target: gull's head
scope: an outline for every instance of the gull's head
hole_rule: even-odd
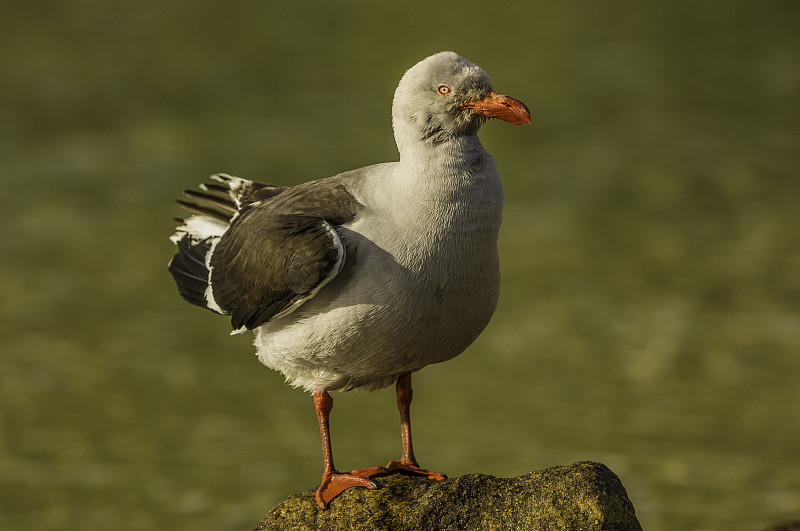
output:
[[[452,52],[441,52],[422,60],[406,72],[400,81],[395,93],[393,104],[393,122],[398,144],[407,140],[428,143],[437,143],[459,136],[476,134],[487,118],[496,118],[514,124],[530,123],[530,113],[523,103],[515,99],[495,92],[488,76],[481,68]]]

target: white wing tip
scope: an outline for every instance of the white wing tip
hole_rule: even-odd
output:
[[[182,224],[176,228],[176,232],[169,238],[175,244],[187,233],[191,236],[200,240],[212,237],[219,237],[227,230],[228,224],[204,215],[195,214],[186,218]]]

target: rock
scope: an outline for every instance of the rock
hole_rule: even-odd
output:
[[[327,510],[321,511],[315,503],[314,490],[291,496],[266,515],[255,530],[305,530],[314,529],[337,530],[504,530],[641,530],[634,509],[619,478],[603,464],[588,461],[550,468],[514,478],[501,478],[480,474],[471,474],[442,481],[434,481],[399,473],[373,478],[380,488],[373,490],[354,488],[347,490],[332,502]]]
[[[789,521],[778,524],[775,524],[764,529],[761,531],[800,531],[800,520],[796,520],[792,521]]]

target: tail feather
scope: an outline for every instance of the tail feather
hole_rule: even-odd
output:
[[[236,206],[228,194],[221,196],[214,193],[210,193],[206,191],[187,190],[183,192],[189,198],[200,201],[205,202],[226,212],[229,212],[231,215],[237,211]]]
[[[214,208],[200,204],[178,199],[175,201],[186,209],[197,214],[200,214],[221,221],[228,223],[231,219],[231,215],[221,212]]]
[[[203,183],[199,185],[200,189],[213,194],[219,197],[231,199],[230,192],[230,186],[222,184],[214,183]]]
[[[224,174],[217,174],[212,176],[213,179],[222,184],[222,186],[210,184],[204,185],[208,187],[216,186],[218,187],[227,186],[228,192],[238,208],[242,208],[242,206],[271,198],[279,194],[289,187],[283,186],[273,185],[256,181],[252,181]]]
[[[199,241],[186,233],[177,243],[178,251],[173,257],[169,264],[168,269],[174,278],[180,294],[184,299],[193,304],[204,307],[209,308],[205,293],[208,287],[209,271],[206,265],[206,257],[212,248],[211,237]]]

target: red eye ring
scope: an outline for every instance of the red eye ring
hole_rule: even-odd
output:
[[[449,86],[445,84],[442,84],[437,87],[437,92],[441,95],[446,95],[451,94],[452,90]]]

